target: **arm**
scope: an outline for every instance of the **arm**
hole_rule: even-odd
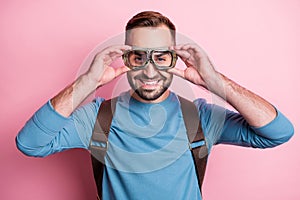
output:
[[[173,69],[169,71],[184,78],[190,81],[195,84],[203,87],[207,89],[222,98],[236,109],[247,121],[250,125],[258,127],[265,125],[271,121],[276,117],[276,111],[274,107],[268,102],[259,96],[248,90],[244,88],[228,78],[224,75],[220,73],[215,70],[213,65],[206,54],[201,48],[194,44],[187,44],[174,47],[175,51],[181,58],[185,63],[187,67],[185,70]]]
[[[194,44],[187,44],[173,47],[173,48],[181,59],[185,62],[187,68],[184,70],[174,68],[168,71],[179,76],[195,84],[205,88],[222,98],[236,109],[240,114],[244,121],[244,125],[254,128],[264,127],[274,121],[276,121],[277,113],[276,109],[268,102],[261,97],[246,89],[239,85],[222,74],[216,71],[212,63],[204,51],[198,46]],[[276,136],[272,135],[272,137],[280,138],[280,134]],[[281,134],[285,135],[285,133],[277,133]]]
[[[219,106],[213,104],[209,104],[203,99],[198,99],[194,102],[199,110],[202,128],[206,138],[207,143],[209,150],[216,144],[228,144],[242,146],[246,147],[263,148],[267,148],[274,147],[288,141],[291,137],[293,133],[293,127],[289,120],[279,111],[277,109],[277,114],[276,118],[266,125],[261,127],[256,127],[250,126],[243,116],[241,114],[231,111]]]
[[[44,156],[70,148],[87,148],[92,131],[98,109],[103,99],[98,98],[93,102],[86,105],[80,108],[76,109],[81,102],[94,90],[104,84],[105,84],[123,73],[128,69],[125,66],[115,69],[109,66],[113,60],[122,55],[124,50],[130,48],[127,46],[114,46],[106,49],[96,55],[88,71],[54,97],[38,110],[28,121],[18,134],[16,138],[17,147],[25,154],[33,156]]]
[[[89,144],[89,140],[91,136],[98,109],[103,99],[99,98],[92,102],[81,107],[75,110],[69,117],[65,117],[56,112],[49,101],[38,110],[34,114],[27,122],[23,128],[19,132],[16,138],[16,143],[19,150],[25,154],[31,156],[42,157],[71,148],[82,148],[87,149]]]
[[[99,87],[109,82],[115,78],[129,70],[127,67],[123,66],[115,69],[115,68],[109,66],[116,58],[122,56],[123,51],[131,49],[131,47],[125,45],[121,46],[114,46],[106,49],[96,55],[89,69],[86,73],[81,76],[74,82],[59,93],[53,98],[51,99],[51,103],[56,111],[67,118],[89,94]]]

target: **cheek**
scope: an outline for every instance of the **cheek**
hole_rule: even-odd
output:
[[[127,78],[129,82],[133,82],[134,81],[134,77],[138,75],[138,72],[131,70],[132,71],[128,71],[127,74]]]
[[[170,73],[165,71],[161,71],[161,73],[160,74],[169,80],[172,80],[173,78],[173,74]]]
[[[133,75],[133,71],[128,71],[127,73],[127,77],[128,79],[132,79]]]

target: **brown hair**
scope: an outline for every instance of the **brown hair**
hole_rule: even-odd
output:
[[[126,35],[129,34],[127,32],[132,29],[142,27],[158,27],[162,25],[164,25],[168,27],[170,30],[173,38],[175,42],[175,35],[176,30],[175,26],[170,20],[170,19],[158,12],[152,11],[144,11],[142,12],[141,12],[132,17],[128,22],[126,26]],[[126,36],[126,40],[127,40],[127,36]]]

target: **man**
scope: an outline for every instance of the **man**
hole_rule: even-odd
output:
[[[168,89],[174,75],[178,76],[208,90],[222,98],[234,107],[240,113],[235,113],[207,103],[202,99],[196,99],[194,103],[198,110],[202,128],[209,153],[213,145],[223,143],[258,148],[274,147],[289,140],[293,134],[293,126],[285,116],[264,99],[234,82],[216,70],[206,54],[200,47],[194,44],[175,45],[175,27],[169,19],[157,12],[147,11],[136,15],[127,23],[125,45],[113,46],[107,48],[96,55],[88,71],[50,100],[36,112],[19,133],[16,139],[18,148],[27,155],[34,156],[45,156],[71,148],[83,148],[88,149],[92,142],[91,137],[99,108],[104,100],[100,98],[84,106],[77,108],[82,101],[94,90],[106,84],[122,74],[126,73],[131,90],[123,93],[118,98],[108,140],[108,148],[105,160],[106,164],[103,174],[102,199],[201,199],[201,192],[198,184],[193,160],[189,148],[189,144],[179,100],[177,95]],[[109,66],[113,61],[122,56],[126,65],[116,68]],[[178,57],[187,65],[184,70],[174,67]],[[217,117],[224,115],[224,122]],[[217,130],[216,126],[223,127]]]

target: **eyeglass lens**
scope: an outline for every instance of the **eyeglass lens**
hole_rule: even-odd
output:
[[[154,64],[160,67],[170,67],[172,64],[173,57],[171,52],[169,51],[153,51],[152,50],[151,55],[148,55],[146,51],[136,50],[132,50],[134,51],[129,52],[128,56],[128,60],[131,66],[136,67],[145,66],[149,59],[151,59],[154,63]]]

